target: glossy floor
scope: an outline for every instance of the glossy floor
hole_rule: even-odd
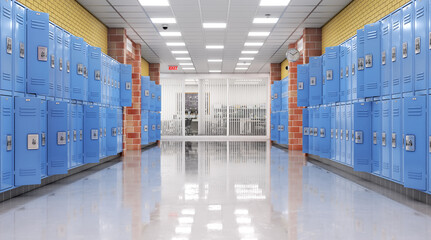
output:
[[[71,177],[0,204],[0,239],[148,239],[152,240],[223,239],[260,240],[333,239],[431,239],[431,207],[404,199],[388,198],[380,193],[357,184],[310,163],[298,152],[287,152],[270,146],[269,142],[162,142],[160,146],[143,152],[127,152],[122,162],[111,163]]]

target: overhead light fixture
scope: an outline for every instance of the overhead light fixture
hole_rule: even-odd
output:
[[[151,21],[156,24],[159,23],[163,24],[172,23],[176,23],[176,19],[174,18],[151,18]]]
[[[270,34],[270,32],[249,32],[248,36],[264,37],[269,36]]]
[[[222,59],[208,59],[208,62],[222,62]]]
[[[244,46],[263,46],[264,43],[262,42],[245,42]]]
[[[179,65],[184,66],[191,66],[194,64],[192,63],[179,63]]]
[[[191,58],[189,57],[178,57],[180,58],[176,58],[176,60],[191,60]]]
[[[259,23],[257,24],[261,23],[264,24],[268,24],[272,23],[270,24],[276,23],[278,22],[278,18],[254,18],[253,23]]]
[[[247,61],[251,61],[254,60],[254,57],[240,57],[239,60]]]
[[[239,67],[235,68],[235,70],[248,70],[248,68],[242,67]]]
[[[168,0],[139,0],[140,4],[143,6],[170,6]]]
[[[243,51],[240,53],[245,54],[256,54],[259,52],[257,51]]]
[[[260,2],[260,6],[287,6],[290,2],[290,0],[261,0]]]
[[[222,45],[206,45],[206,49],[224,49],[224,46]]]
[[[193,67],[188,67],[184,68],[181,69],[185,70],[195,70],[195,68]]]
[[[182,36],[181,32],[160,32],[160,35],[164,37],[171,37]]]
[[[209,70],[210,73],[219,73],[222,71],[220,70]]]
[[[172,54],[188,54],[188,51],[172,51]]]
[[[166,42],[167,46],[185,46],[185,43],[183,42],[167,42],[167,44]]]
[[[251,63],[237,63],[238,66],[247,66],[251,65]]]
[[[203,28],[212,29],[210,28],[215,29],[219,28],[218,29],[226,28],[226,23],[203,23]]]

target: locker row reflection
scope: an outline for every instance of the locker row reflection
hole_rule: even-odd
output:
[[[288,91],[289,81],[288,77],[287,77],[280,81],[275,81],[271,86],[271,126],[270,124],[271,130],[271,140],[276,142],[280,144],[288,144],[289,135],[288,130],[288,122],[289,118],[288,109],[289,109],[288,104]]]

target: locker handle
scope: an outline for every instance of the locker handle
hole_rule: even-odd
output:
[[[415,136],[413,135],[406,135],[405,140],[405,145],[406,151],[413,152],[415,151]]]
[[[20,43],[20,58],[25,58],[25,44],[21,42]]]
[[[11,151],[12,149],[12,137],[11,135],[7,135],[6,138],[6,149],[7,151]]]
[[[394,133],[392,133],[392,148],[396,148],[396,134]]]
[[[431,154],[431,135],[429,138],[429,151]]]

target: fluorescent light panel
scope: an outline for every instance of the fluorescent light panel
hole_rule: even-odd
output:
[[[189,57],[178,57],[180,58],[176,58],[176,60],[191,60],[191,58]]]
[[[238,66],[247,66],[251,65],[251,63],[237,63]]]
[[[188,51],[172,51],[172,54],[188,54]]]
[[[217,29],[217,28],[221,29],[222,28],[226,28],[226,23],[203,23],[203,28]]]
[[[222,71],[220,70],[209,70],[210,73],[219,73]]]
[[[174,18],[151,18],[151,21],[156,24],[159,23],[163,24],[172,23],[176,23],[176,19]]]
[[[185,43],[183,42],[167,42],[167,44],[166,42],[167,46],[185,46]]]
[[[244,46],[263,46],[263,42],[245,42]]]
[[[206,45],[206,49],[224,49],[224,46],[222,45]]]
[[[278,22],[278,18],[254,18],[253,23],[259,23],[266,24],[273,23],[271,24],[276,23]]]
[[[182,36],[181,32],[160,32],[160,35],[164,37],[169,37]]]
[[[248,36],[260,36],[265,37],[270,35],[270,32],[249,32]]]
[[[208,59],[208,62],[222,62],[222,59]]]
[[[260,6],[287,6],[290,2],[290,0],[261,0],[260,2]]]
[[[248,68],[244,67],[239,67],[235,68],[235,70],[248,70]]]
[[[195,70],[195,68],[191,67],[188,67],[184,68],[181,69],[185,70]]]
[[[254,60],[254,57],[240,57],[239,60],[250,61]]]
[[[139,0],[140,4],[143,6],[170,6],[168,0]]]
[[[179,65],[184,66],[191,66],[194,64],[192,63],[179,63]]]
[[[257,51],[243,51],[240,53],[245,54],[256,54],[259,52]]]

